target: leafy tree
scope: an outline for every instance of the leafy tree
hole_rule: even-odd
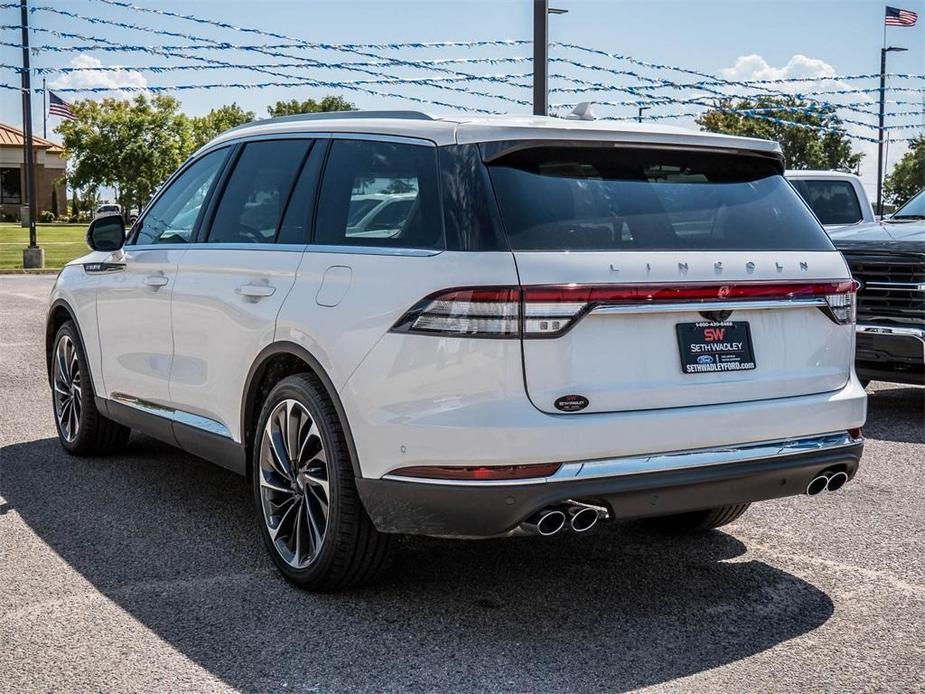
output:
[[[909,150],[895,166],[884,182],[884,197],[897,207],[903,204],[925,186],[925,136],[921,136],[911,141]]]
[[[182,162],[192,149],[191,125],[189,119],[179,112],[179,102],[171,97],[138,95],[132,101],[108,99],[99,102],[89,99],[76,102],[72,106],[77,119],[63,122],[58,128],[68,161],[72,186],[94,192],[101,187],[114,187],[117,191],[117,200],[124,210],[142,206],[157,188]]]
[[[356,106],[342,97],[330,95],[322,98],[320,102],[310,99],[303,101],[295,99],[287,101],[279,101],[268,107],[268,114],[273,117],[310,113],[356,110]]]
[[[190,118],[190,122],[192,137],[191,144],[192,150],[196,150],[221,133],[231,128],[253,121],[255,117],[254,112],[242,110],[235,102],[212,110],[204,116]]]
[[[54,182],[52,186],[51,195],[51,211],[54,217],[58,218],[59,214],[59,205],[57,189],[57,182]]]
[[[702,129],[712,132],[769,139],[778,141],[783,151],[787,167],[793,169],[816,169],[856,171],[863,154],[853,151],[850,140],[844,133],[819,130],[772,122],[763,118],[735,112],[747,109],[762,109],[758,115],[806,125],[839,128],[842,123],[832,107],[822,107],[794,97],[765,96],[738,100],[719,99],[713,108],[696,119]]]

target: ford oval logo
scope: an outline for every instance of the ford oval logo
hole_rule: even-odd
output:
[[[698,364],[709,364],[713,363],[713,356],[709,355],[700,355],[697,359]]]

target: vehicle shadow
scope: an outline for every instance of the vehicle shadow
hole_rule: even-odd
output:
[[[717,531],[697,538],[679,539],[652,534],[638,524],[610,525],[583,536],[473,541],[404,538],[400,558],[383,584],[336,594],[309,594],[291,587],[271,570],[255,528],[249,489],[233,474],[141,436],[134,436],[125,454],[107,459],[75,459],[64,454],[54,438],[13,445],[2,450],[0,496],[46,544],[106,596],[183,654],[235,688],[250,691],[278,690],[282,686],[336,690],[491,690],[620,691],[671,680],[745,658],[819,627],[834,613],[827,594],[799,578],[759,561],[727,561],[744,555],[746,547],[730,535]]]
[[[868,417],[864,429],[865,436],[874,439],[904,443],[925,443],[925,387],[891,385],[886,387],[872,388],[868,390]]]

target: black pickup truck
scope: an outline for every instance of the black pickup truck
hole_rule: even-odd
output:
[[[854,277],[861,283],[857,298],[857,333],[856,366],[861,381],[879,380],[925,386],[925,189],[890,217],[874,224],[864,224],[830,232],[832,240],[845,257]]]

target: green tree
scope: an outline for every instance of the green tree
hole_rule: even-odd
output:
[[[321,112],[345,111],[356,110],[356,106],[342,97],[330,95],[322,98],[320,102],[313,99],[302,101],[295,99],[287,101],[279,101],[268,107],[268,113],[272,117]]]
[[[254,112],[244,110],[235,103],[211,110],[207,115],[190,118],[191,136],[191,145],[193,150],[197,149],[208,142],[221,133],[231,128],[253,121],[255,117]]]
[[[68,161],[69,177],[73,187],[93,191],[103,187],[116,188],[118,195],[117,200],[126,211],[134,207],[140,208],[150,197],[154,191],[182,162],[193,149],[190,120],[179,112],[179,102],[171,97],[138,95],[132,101],[108,99],[99,102],[89,99],[75,102],[72,106],[77,119],[63,122],[58,128]]]
[[[696,120],[702,129],[712,132],[761,138],[778,141],[783,151],[787,167],[791,169],[818,169],[852,171],[857,169],[863,154],[853,151],[850,139],[842,132],[825,131],[773,122],[763,117],[773,118],[816,127],[841,128],[842,122],[832,107],[820,107],[794,97],[763,96],[734,101],[730,99],[719,99],[713,108],[705,113]],[[747,109],[761,109],[757,116],[736,112]]]
[[[925,136],[921,136],[914,139],[910,144],[910,148],[895,166],[884,182],[884,197],[898,208],[925,186]]]
[[[51,210],[50,210],[56,219],[59,215],[59,205],[57,189],[57,182],[52,183],[51,198]]]

